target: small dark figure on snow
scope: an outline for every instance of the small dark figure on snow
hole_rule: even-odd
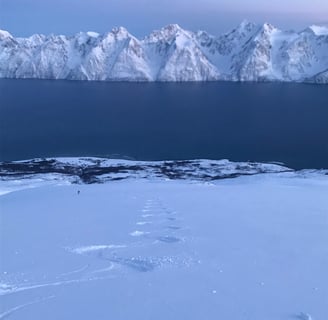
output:
[[[78,196],[80,194],[80,190],[78,190],[77,192]]]

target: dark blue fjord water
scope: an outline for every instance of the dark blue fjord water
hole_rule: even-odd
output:
[[[37,157],[76,156],[101,156],[128,157],[138,160],[190,159],[199,158],[264,161],[274,161],[283,162],[294,168],[328,168],[328,86],[301,84],[263,83],[114,83],[33,80],[0,80],[0,161],[25,159]]]

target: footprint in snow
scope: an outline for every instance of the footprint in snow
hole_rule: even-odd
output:
[[[144,225],[148,225],[153,223],[149,221],[139,221],[141,222],[137,222],[136,225],[140,225],[140,226]]]
[[[108,259],[112,262],[116,263],[134,270],[140,272],[149,272],[154,270],[158,265],[156,262],[149,259],[139,258],[131,257],[133,258],[122,258],[117,257]]]
[[[153,217],[153,214],[144,214],[143,213],[142,218],[146,218]]]
[[[165,228],[172,230],[177,230],[181,229],[181,227],[172,225],[168,226]]]
[[[143,236],[149,234],[149,232],[146,232],[137,230],[130,233],[130,235],[134,237],[138,237]]]
[[[157,238],[157,240],[162,241],[160,242],[171,243],[176,243],[181,241],[182,240],[178,238],[173,236],[165,236]]]

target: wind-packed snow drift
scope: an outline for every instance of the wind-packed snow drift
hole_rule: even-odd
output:
[[[0,31],[0,78],[24,78],[121,81],[213,81],[217,80],[240,81],[286,81],[327,83],[328,57],[328,28],[323,26],[312,26],[300,32],[280,30],[270,24],[258,25],[244,21],[235,30],[220,36],[213,36],[204,31],[194,32],[188,31],[174,24],[153,32],[142,40],[137,39],[124,28],[114,28],[110,33],[81,32],[73,36],[55,35],[46,36],[37,34],[27,38],[16,38],[6,31]]]

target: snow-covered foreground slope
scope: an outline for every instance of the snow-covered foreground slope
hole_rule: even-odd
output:
[[[0,78],[30,78],[53,79],[141,81],[206,81],[221,80],[244,81],[289,81],[327,83],[328,55],[328,28],[323,26],[312,26],[300,32],[290,31],[282,31],[269,24],[259,25],[244,21],[239,26],[230,32],[220,36],[213,36],[204,31],[194,32],[188,31],[175,24],[169,25],[140,40],[132,35],[123,27],[115,28],[110,33],[81,32],[73,36],[55,35],[46,36],[37,34],[27,38],[16,38],[6,31],[0,31]]]
[[[328,281],[327,275],[328,263],[328,176],[322,171],[286,172],[286,168],[265,164],[271,173],[239,176],[233,179],[210,179],[202,177],[158,177],[148,175],[147,179],[134,175],[119,181],[108,178],[89,185],[70,175],[53,173],[45,180],[46,165],[39,166],[40,175],[35,175],[35,167],[31,164],[31,172],[22,174],[22,167],[16,168],[17,176],[6,167],[2,172],[1,190],[8,192],[7,186],[16,182],[18,188],[22,180],[26,184],[19,190],[0,196],[1,249],[0,278],[0,319],[117,319],[232,319],[236,320],[327,319]],[[225,162],[226,170],[231,174],[236,170],[249,172],[251,165]],[[86,167],[95,160],[61,159],[61,163]],[[99,168],[115,164],[113,160],[97,164]],[[224,170],[224,161],[213,170],[218,174]],[[199,161],[199,166],[210,168],[210,162]],[[184,171],[191,170],[187,164]],[[126,161],[115,161],[121,165]]]

